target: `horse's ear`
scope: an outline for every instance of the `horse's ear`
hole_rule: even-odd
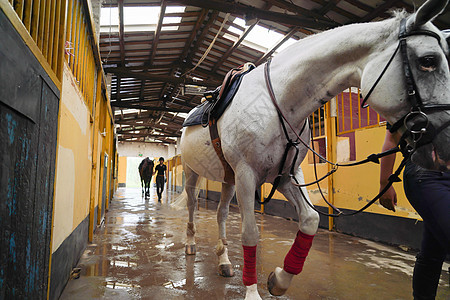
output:
[[[441,13],[443,12],[449,1],[450,0],[427,0],[418,10],[418,11],[409,17],[407,24],[407,28],[416,28],[430,21]]]

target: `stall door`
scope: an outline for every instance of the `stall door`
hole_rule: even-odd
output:
[[[1,9],[0,11],[0,178],[0,299],[45,299],[47,294],[50,250],[50,241],[56,149],[56,140],[59,103],[59,92],[32,53],[15,30]]]

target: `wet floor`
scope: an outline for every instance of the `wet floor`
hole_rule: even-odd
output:
[[[241,281],[243,264],[242,249],[240,241],[240,216],[236,207],[232,207],[228,221],[229,256],[235,271],[235,276],[231,278],[220,277],[217,272],[217,258],[214,251],[218,236],[216,218],[213,203],[201,201],[196,220],[197,232],[196,236],[197,252],[196,256],[185,256],[184,245],[187,217],[187,211],[171,209],[169,205],[173,198],[171,193],[164,195],[162,203],[157,203],[154,188],[149,200],[142,199],[140,189],[122,188],[117,191],[105,219],[105,223],[95,234],[93,244],[89,244],[79,263],[82,270],[80,278],[69,281],[60,299],[244,299],[245,289]],[[257,252],[258,289],[262,299],[412,299],[411,281],[414,262],[414,253],[407,253],[398,248],[388,246],[362,239],[320,229],[316,236],[302,273],[293,279],[290,289],[281,297],[272,297],[267,290],[267,277],[274,268],[282,265],[284,257],[291,245],[298,227],[295,222],[272,216],[256,214],[261,237]],[[443,270],[437,299],[450,299],[449,274]],[[445,263],[443,269],[448,270],[449,264]]]

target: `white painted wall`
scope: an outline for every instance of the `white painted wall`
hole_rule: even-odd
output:
[[[168,158],[170,158],[176,155],[177,153],[177,146],[175,145],[169,144],[168,149]]]
[[[168,145],[170,146],[149,143],[133,142],[119,142],[118,146],[118,150],[119,156],[132,157],[143,157],[141,158],[149,157],[155,159],[157,159],[162,156],[166,160],[176,155],[177,153],[175,145]]]

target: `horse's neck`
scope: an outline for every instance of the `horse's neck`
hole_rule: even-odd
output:
[[[390,45],[388,41],[393,39],[392,29],[395,21],[393,19],[382,22],[348,25],[318,34],[304,39],[274,57],[271,67],[271,75],[277,99],[288,115],[292,115],[296,125],[300,125],[305,118],[336,95],[350,86],[359,87],[361,79],[361,74],[371,55]]]

